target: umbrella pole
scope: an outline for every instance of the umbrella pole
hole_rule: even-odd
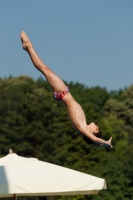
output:
[[[16,194],[13,194],[14,200],[17,200],[17,198]],[[9,151],[9,154],[12,154],[13,152],[11,148]]]
[[[17,200],[17,198],[16,194],[13,194],[14,198],[14,200]]]

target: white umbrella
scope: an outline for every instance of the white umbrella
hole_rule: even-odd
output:
[[[93,194],[97,194],[99,190],[106,189],[106,182],[104,179],[93,176],[67,168],[41,161],[35,158],[27,158],[19,156],[15,153],[11,153],[4,157],[0,158],[0,198],[5,197],[11,197],[16,195],[19,196],[44,196],[67,195],[78,195]]]

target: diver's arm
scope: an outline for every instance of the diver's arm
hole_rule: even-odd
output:
[[[92,134],[89,130],[85,130],[84,133],[82,130],[82,134],[83,132],[85,136],[89,138],[92,142],[92,144],[95,144],[95,147],[97,143],[99,147],[101,146],[102,147],[106,147],[110,149],[113,148],[112,143],[111,145],[112,140],[112,136],[108,141],[101,139],[103,138],[99,138]]]
[[[109,149],[113,148],[113,146],[111,147],[107,146],[107,145],[95,143],[91,143],[90,145],[96,148],[109,148]]]

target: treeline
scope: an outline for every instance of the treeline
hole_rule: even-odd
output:
[[[106,179],[108,189],[100,191],[98,195],[73,196],[43,197],[32,197],[32,199],[70,200],[117,200],[131,200],[133,196],[133,86],[117,91],[108,92],[105,88],[95,87],[89,88],[79,83],[66,83],[70,88],[71,92],[75,98],[82,106],[86,114],[87,122],[89,123],[93,121],[98,124],[103,134],[103,138],[107,140],[112,136],[113,138],[113,150],[94,148],[87,145],[73,128],[68,118],[67,113],[63,105],[52,98],[51,90],[46,81],[40,78],[36,81],[29,77],[25,76],[21,76],[16,78],[11,77],[4,79],[0,79],[0,157],[7,155],[10,148],[12,148],[14,152],[21,156],[30,157],[35,157],[41,160],[66,167],[86,173]],[[31,199],[30,197],[19,197],[19,199]]]

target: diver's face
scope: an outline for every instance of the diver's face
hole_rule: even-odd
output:
[[[93,122],[91,122],[88,126],[90,131],[93,133],[98,133],[99,131],[99,127]]]

